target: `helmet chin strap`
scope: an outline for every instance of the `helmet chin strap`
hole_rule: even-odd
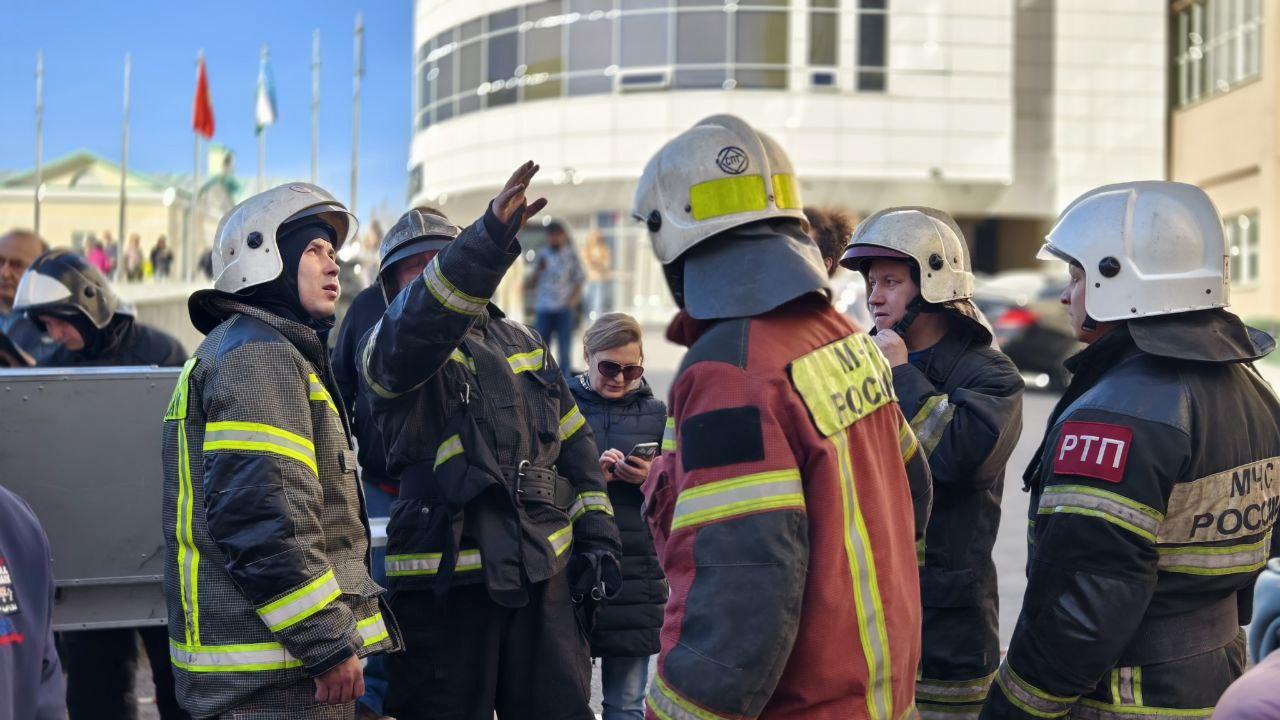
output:
[[[921,312],[926,311],[927,303],[924,302],[921,296],[917,295],[907,306],[904,314],[902,318],[890,328],[894,332],[903,338],[904,342],[908,328],[913,324]],[[880,329],[873,327],[870,332],[873,337]]]
[[[1086,314],[1086,316],[1082,322],[1082,329],[1091,332],[1096,330],[1098,325],[1097,321],[1091,316]]]

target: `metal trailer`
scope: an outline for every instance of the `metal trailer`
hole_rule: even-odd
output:
[[[0,483],[26,500],[40,519],[51,544],[55,581],[54,630],[70,630],[163,625],[167,622],[163,584],[164,537],[161,525],[162,473],[161,450],[162,419],[180,368],[117,367],[99,368],[0,370]],[[385,544],[385,518],[371,520],[375,546]]]

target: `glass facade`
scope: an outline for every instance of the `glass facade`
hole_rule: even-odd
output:
[[[1257,77],[1260,71],[1262,11],[1262,0],[1195,0],[1178,7],[1173,18],[1173,48],[1175,72],[1173,101],[1174,107],[1182,107],[1227,91],[1240,84]]]
[[[791,69],[808,70],[810,86],[838,88],[840,0],[810,0],[808,12],[809,52],[799,69],[790,64],[792,0],[544,0],[475,19],[435,35],[418,49],[415,88],[416,127],[420,130],[460,115],[513,103],[569,96],[623,92],[695,89],[787,89],[791,83]],[[853,72],[859,92],[884,92],[887,0],[843,0],[856,13],[858,50]]]

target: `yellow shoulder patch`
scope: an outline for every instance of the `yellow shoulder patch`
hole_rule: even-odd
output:
[[[191,356],[184,364],[164,416],[163,420],[184,420],[187,416],[187,410],[189,387],[189,378],[190,374],[197,364],[199,359],[195,356]]]
[[[792,382],[806,405],[818,429],[824,436],[829,437],[846,428],[881,407],[896,400],[892,380],[892,368],[869,336],[863,333],[855,333],[800,357],[791,363],[789,370]]]

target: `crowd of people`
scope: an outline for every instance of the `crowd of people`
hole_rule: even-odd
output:
[[[175,254],[165,235],[159,235],[149,251],[143,249],[141,236],[136,233],[130,234],[123,251],[110,230],[103,230],[101,236],[91,235],[85,238],[77,238],[70,249],[85,258],[87,262],[105,276],[119,282],[135,283],[152,280],[166,281],[172,277]]]
[[[522,251],[519,235],[547,204],[528,195],[539,166],[520,165],[480,218],[460,225],[434,207],[411,208],[382,237],[377,284],[359,293],[338,327],[339,250],[356,235],[356,218],[323,188],[299,182],[255,194],[229,211],[209,258],[214,286],[190,296],[190,321],[206,338],[192,354],[127,314],[95,259],[47,247],[30,232],[0,237],[0,355],[9,365],[181,365],[163,421],[163,530],[168,628],[141,631],[163,718],[590,719],[591,658],[600,658],[606,720],[848,719],[1275,717],[1274,697],[1280,582],[1255,583],[1270,557],[1280,491],[1280,402],[1252,367],[1276,342],[1228,312],[1228,255],[1218,212],[1202,189],[1154,180],[1094,188],[1066,207],[1040,252],[1070,273],[1061,303],[1084,350],[1069,361],[1074,379],[1056,406],[1020,487],[1029,494],[1026,595],[1008,648],[1000,648],[994,546],[1007,465],[1022,431],[1022,380],[972,300],[974,279],[964,234],[947,212],[922,206],[881,209],[856,224],[838,209],[803,208],[795,173],[781,145],[735,116],[710,116],[666,144],[644,168],[633,202],[679,309],[665,336],[687,349],[664,404],[645,381],[645,332],[632,316],[607,310],[588,284],[608,282],[608,248],[593,237],[579,259],[563,225],[552,221],[526,281],[535,298],[533,328],[507,317],[491,298]],[[127,717],[138,630],[51,632],[47,544],[22,500],[0,491],[0,712],[0,717]],[[864,278],[873,326],[864,331],[831,305],[828,278],[841,265]],[[369,517],[389,516],[386,548],[372,548]],[[585,301],[591,322],[575,351],[573,316]],[[23,613],[6,613],[5,579],[15,577]],[[1242,626],[1253,620],[1251,672]]]

